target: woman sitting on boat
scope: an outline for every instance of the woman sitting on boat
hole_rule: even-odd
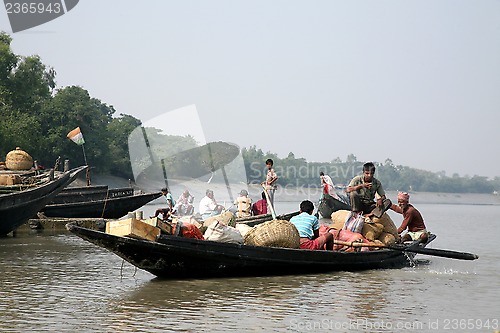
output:
[[[333,235],[330,231],[321,236],[319,234],[320,225],[318,219],[313,215],[314,206],[312,202],[308,200],[303,200],[300,205],[300,214],[291,218],[290,221],[296,227],[299,232],[300,240],[300,248],[303,249],[320,250],[325,248],[329,250],[333,249]]]
[[[190,194],[188,190],[186,189],[181,195],[177,201],[177,203],[174,207],[172,211],[172,213],[183,216],[184,215],[189,215],[193,214],[194,210],[194,206],[192,204],[194,201],[194,197]]]
[[[264,191],[261,194],[262,199],[259,200],[253,204],[252,208],[252,212],[254,216],[266,214],[268,213],[267,206],[267,202]]]

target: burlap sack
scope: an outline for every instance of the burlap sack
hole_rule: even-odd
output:
[[[204,238],[207,240],[217,241],[219,242],[230,243],[243,244],[243,238],[239,231],[235,228],[226,225],[218,221],[214,221],[213,223],[207,226],[207,229],[204,234]]]
[[[367,239],[371,241],[378,239],[378,238],[384,230],[384,226],[382,224],[378,223],[365,223],[362,230],[362,235]]]
[[[330,225],[330,227],[338,230],[341,230],[343,227],[347,218],[348,214],[350,214],[350,211],[346,210],[340,210],[333,212],[331,215],[331,219],[333,223],[333,224]]]
[[[384,213],[381,218],[379,218],[372,216],[371,219],[373,223],[380,223],[384,228],[384,232],[392,234],[397,240],[399,237],[396,226],[390,217],[387,213]]]
[[[379,240],[386,245],[392,245],[396,243],[396,238],[391,233],[383,232],[382,232],[378,239]]]
[[[22,150],[17,146],[16,149],[9,152],[6,156],[5,164],[8,169],[13,170],[29,170],[33,164],[33,160],[31,156],[26,152]]]
[[[253,228],[244,223],[236,223],[236,227],[235,228],[239,231],[243,238],[244,236]]]
[[[204,225],[207,226],[211,225],[214,221],[219,221],[219,222],[229,226],[234,227],[236,226],[235,219],[235,217],[233,213],[229,211],[227,211],[218,215],[210,217],[204,220]]]

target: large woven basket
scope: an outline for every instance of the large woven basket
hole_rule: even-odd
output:
[[[300,237],[298,231],[294,225],[288,221],[284,220],[273,220],[258,225],[251,230],[245,235],[244,242],[245,245],[274,247],[291,248],[299,248],[300,244]]]
[[[16,149],[11,151],[6,155],[6,159],[5,163],[7,168],[11,170],[28,170],[32,167],[33,163],[33,159],[29,154],[17,147]]]

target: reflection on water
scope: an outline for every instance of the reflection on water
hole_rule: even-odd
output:
[[[470,262],[421,256],[430,260],[426,265],[396,270],[379,270],[296,276],[191,280],[160,280],[143,271],[137,270],[117,257],[69,234],[27,234],[0,240],[0,332],[214,332],[360,331],[383,332],[412,331],[380,326],[383,320],[386,324],[407,323],[416,331],[424,331],[429,320],[436,318],[452,318],[493,319],[497,314],[500,296],[499,269],[500,256],[490,245],[494,236],[486,235],[482,243],[472,243],[455,230],[453,238],[447,246],[446,230],[442,225],[434,224],[431,228],[442,237],[440,248],[473,250],[480,255],[480,261]],[[457,212],[454,221],[457,230],[468,225],[469,219],[463,211]],[[465,215],[461,223],[458,215]],[[500,213],[500,208],[489,212]],[[430,224],[433,216],[427,215]]]

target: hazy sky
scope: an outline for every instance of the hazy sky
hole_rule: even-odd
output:
[[[13,52],[22,55],[39,54],[44,63],[56,69],[58,86],[78,85],[88,90],[92,96],[114,106],[118,113],[129,114],[146,121],[171,110],[192,104],[196,105],[207,141],[228,140],[242,147],[256,146],[285,158],[290,151],[310,161],[329,161],[339,156],[343,161],[351,152],[361,161],[384,161],[390,157],[394,163],[447,174],[500,176],[500,46],[500,1],[462,1],[458,0],[412,1],[279,1],[273,0],[229,1],[166,1],[82,0],[75,8],[60,18],[29,30],[13,34]],[[5,9],[0,9],[0,30],[11,32]]]

